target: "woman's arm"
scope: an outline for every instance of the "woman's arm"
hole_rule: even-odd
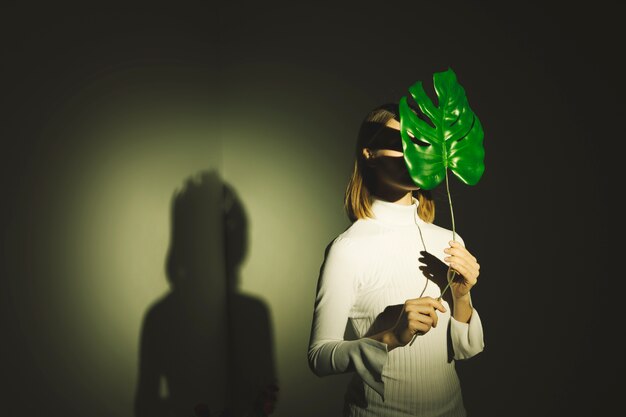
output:
[[[471,317],[473,308],[470,303],[470,297],[469,293],[464,296],[457,298],[453,297],[453,305],[454,303],[453,312],[453,318],[459,322],[468,323]]]
[[[358,278],[362,267],[356,245],[348,238],[337,237],[330,247],[320,270],[308,351],[308,360],[310,368],[316,375],[321,376],[355,371],[372,388],[383,396],[382,369],[387,360],[388,348],[382,337],[378,340],[366,337],[356,340],[344,340],[343,338],[350,311],[355,301],[358,285]]]
[[[454,304],[454,313],[450,321],[452,345],[454,352],[454,359],[461,360],[470,358],[483,351],[485,346],[483,331],[483,327],[477,310],[472,305],[471,300],[471,296],[468,292],[467,299],[459,299],[453,298]],[[467,322],[462,320],[469,315]]]
[[[480,268],[476,258],[465,248],[463,240],[458,235],[458,241],[450,241],[450,247],[444,250],[446,255],[444,259],[459,275],[451,285],[452,298],[454,305],[451,320],[451,335],[454,352],[454,358],[458,360],[470,358],[481,352],[484,348],[484,340],[482,324],[479,315],[472,305],[470,291],[477,282]]]
[[[318,285],[308,356],[310,368],[318,376],[355,371],[373,389],[383,396],[384,389],[381,374],[390,350],[406,345],[417,331],[425,333],[437,325],[438,317],[435,310],[446,312],[445,308],[439,301],[429,297],[406,300],[394,326],[382,332],[355,340],[344,340],[343,338],[350,311],[354,303],[358,289],[359,276],[364,267],[362,250],[349,239],[337,238],[330,248],[321,269]]]

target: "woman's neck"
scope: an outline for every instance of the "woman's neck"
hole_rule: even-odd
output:
[[[413,203],[412,198],[412,191],[400,190],[393,190],[387,189],[383,192],[377,191],[374,196],[384,201],[390,202],[402,205],[410,205]]]

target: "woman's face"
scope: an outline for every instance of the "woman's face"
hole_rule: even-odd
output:
[[[375,170],[378,180],[378,185],[400,190],[410,191],[420,189],[412,180],[407,168],[403,155],[402,141],[400,133],[400,123],[392,118],[386,123],[386,127],[379,132],[370,147],[363,149],[363,153],[369,166]]]

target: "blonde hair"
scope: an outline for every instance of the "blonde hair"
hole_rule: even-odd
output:
[[[394,112],[397,108],[397,104],[391,103],[379,107],[371,111],[366,117],[362,124],[357,142],[355,160],[353,170],[346,189],[344,201],[344,207],[349,218],[353,222],[359,219],[369,218],[373,218],[371,206],[371,192],[368,186],[371,187],[373,183],[373,172],[366,166],[362,150],[371,138],[372,129],[365,126],[371,126],[372,123],[385,124],[391,119],[398,118]],[[412,191],[412,195],[418,200],[418,216],[426,222],[431,223],[434,221],[435,213],[435,205],[430,191],[420,190]]]

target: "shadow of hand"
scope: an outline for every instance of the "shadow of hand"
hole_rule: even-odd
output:
[[[420,251],[421,256],[418,260],[423,264],[419,268],[427,279],[429,279],[439,286],[440,290],[443,291],[447,284],[448,265],[435,256],[425,251]],[[452,305],[452,299],[450,289],[444,294],[443,299]]]
[[[425,277],[438,285],[441,291],[446,287],[447,283],[448,265],[433,255],[425,251],[420,251],[421,256],[419,260],[421,264],[419,268]],[[378,315],[364,336],[369,336],[394,327],[398,321],[404,306],[403,304],[387,306],[384,311]],[[453,305],[451,292],[449,288],[442,298],[451,306]],[[454,280],[462,279],[458,274]]]
[[[395,326],[403,310],[404,304],[395,305],[387,306],[384,311],[379,314],[374,321],[364,336],[366,337],[384,331],[391,329]]]

